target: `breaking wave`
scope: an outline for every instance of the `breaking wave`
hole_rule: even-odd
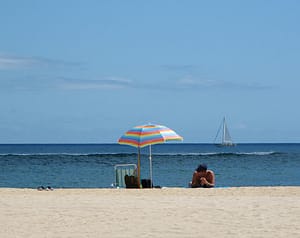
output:
[[[121,157],[136,156],[137,153],[3,153],[5,154],[0,154],[1,157],[32,157],[30,158],[37,157],[37,158],[44,157],[96,157],[100,158],[111,157]],[[188,153],[190,152],[184,153],[153,153],[153,155],[162,156],[195,156],[216,157],[240,156],[257,156],[280,155],[285,153],[272,151],[266,152],[261,151],[261,152],[257,151],[259,152],[210,152]],[[141,155],[144,156],[149,155],[145,153]]]

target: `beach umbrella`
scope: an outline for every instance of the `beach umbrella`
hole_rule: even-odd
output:
[[[136,126],[129,130],[122,136],[118,139],[119,144],[129,145],[138,148],[138,157],[137,172],[138,182],[140,185],[140,149],[146,146],[150,146],[149,148],[150,152],[149,155],[150,167],[150,171],[151,187],[152,185],[152,164],[151,149],[151,145],[163,143],[167,141],[181,141],[184,139],[176,133],[176,132],[165,126],[161,125],[149,124],[144,125]]]

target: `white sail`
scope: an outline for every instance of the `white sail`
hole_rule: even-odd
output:
[[[225,117],[224,117],[222,122],[220,126],[216,136],[214,142],[217,146],[235,146],[235,144],[233,142],[228,129],[226,122]],[[222,132],[221,141],[220,143],[216,143],[216,141],[219,136],[221,128],[222,128]]]

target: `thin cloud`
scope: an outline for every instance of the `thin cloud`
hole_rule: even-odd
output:
[[[0,56],[0,70],[6,70],[17,69],[21,69],[29,67],[34,64],[34,62],[33,60],[28,58],[12,57]]]
[[[178,88],[187,89],[237,89],[254,90],[258,90],[269,89],[272,87],[268,86],[261,85],[255,82],[238,82],[221,80],[203,79],[198,79],[190,76],[186,76],[186,77],[179,79],[176,84]]]
[[[177,81],[177,86],[185,88],[204,88],[215,87],[221,83],[214,80],[204,79],[196,79],[192,77],[188,76],[186,77],[182,78]]]
[[[0,80],[0,90],[20,90],[24,91],[41,90],[87,90],[115,90],[127,88],[131,88],[132,81],[126,79],[114,77],[109,77],[101,79],[85,79],[81,78],[61,77],[55,77],[44,75],[38,75],[40,76],[32,75],[25,75],[21,77],[6,77]]]
[[[82,67],[82,64],[77,62],[70,62],[59,60],[40,57],[26,57],[8,56],[0,55],[0,70],[8,70],[29,69],[36,68],[40,67],[49,68],[56,67],[54,68],[61,67]]]
[[[255,90],[268,89],[269,87],[255,83],[247,82],[239,82],[198,78],[194,76],[192,72],[186,72],[198,68],[198,66],[190,64],[182,65],[162,65],[162,67],[168,70],[180,70],[190,74],[175,81],[165,80],[161,79],[158,86],[157,82],[142,80],[137,80],[133,81],[120,77],[109,77],[97,79],[90,79],[66,77],[59,77],[56,75],[58,71],[52,69],[64,69],[67,67],[73,67],[77,69],[82,69],[83,64],[81,63],[72,62],[40,57],[22,57],[2,55],[0,53],[0,72],[17,71],[23,72],[21,76],[15,75],[8,75],[0,78],[2,82],[0,86],[7,88],[57,88],[67,90],[107,90],[126,89],[161,90],[192,90],[207,89],[216,90],[214,89],[233,90],[242,89]],[[26,81],[28,85],[21,82],[22,81]],[[60,72],[62,75],[67,72]]]
[[[182,89],[190,90],[201,89],[210,89],[243,90],[262,90],[271,89],[273,86],[265,85],[261,85],[260,83],[253,81],[254,82],[228,80],[224,80],[210,79],[205,76],[199,77],[200,66],[195,64],[166,64],[161,66],[164,70],[179,72],[180,71],[186,75],[178,80],[170,85],[170,88],[175,89],[177,88]],[[194,75],[198,75],[198,77],[196,76]]]
[[[82,79],[62,78],[61,77],[62,81],[60,84],[60,88],[67,90],[89,90],[110,89],[121,89],[126,88],[131,86],[132,82],[129,80],[121,78],[113,77],[109,77],[102,79],[88,80]]]
[[[72,67],[81,68],[83,67],[83,63],[77,62],[71,62],[62,60],[52,59],[45,58],[39,57],[41,58],[35,58],[34,61],[35,65],[47,67]]]

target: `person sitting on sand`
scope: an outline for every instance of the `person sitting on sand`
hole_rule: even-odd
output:
[[[205,164],[200,164],[193,174],[192,182],[190,183],[190,187],[195,188],[202,187],[206,188],[210,188],[215,186],[215,176],[213,171],[207,169],[207,165]]]

